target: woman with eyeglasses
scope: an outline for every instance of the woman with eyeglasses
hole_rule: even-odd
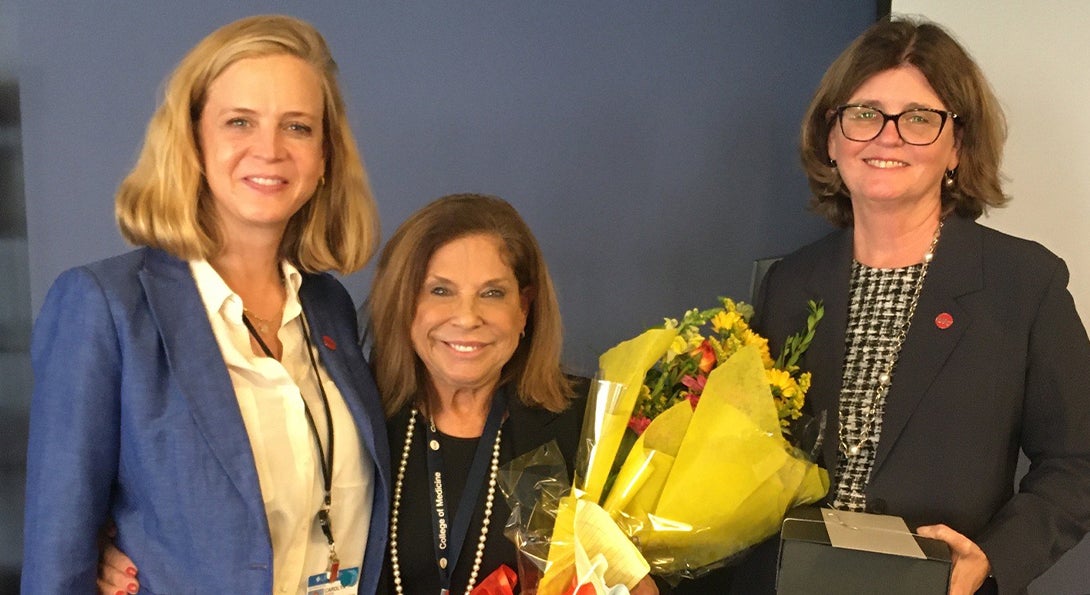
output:
[[[950,593],[1019,593],[1087,533],[1090,523],[1090,342],[1067,288],[1068,271],[1063,261],[1039,244],[1000,233],[975,222],[982,213],[1006,202],[999,171],[1006,124],[999,104],[977,64],[943,28],[926,21],[896,18],[875,24],[850,45],[826,72],[807,112],[801,135],[802,160],[813,192],[811,207],[841,229],[777,262],[767,275],[757,302],[757,328],[771,340],[773,352],[805,321],[805,301],[822,300],[826,313],[802,365],[814,373],[808,401],[812,413],[828,415],[822,455],[832,480],[827,503],[836,509],[898,515],[922,535],[947,542],[953,559]],[[761,575],[754,560],[734,572],[735,592],[756,593],[774,588],[773,563]],[[1030,470],[1017,488],[1013,485],[1020,449],[1031,459]]]

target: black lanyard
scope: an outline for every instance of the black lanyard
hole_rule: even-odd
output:
[[[304,398],[303,400],[304,411],[311,434],[314,439],[320,456],[319,464],[322,475],[324,495],[323,503],[317,514],[317,519],[330,548],[330,580],[336,579],[339,567],[339,560],[336,553],[330,514],[332,476],[334,449],[334,428],[329,400],[321,379],[308,326],[304,315],[300,313],[299,317],[312,369],[315,375],[324,410],[327,426],[327,435],[328,453],[324,449],[313,417]],[[262,339],[248,317],[244,313],[242,319],[250,334],[256,341],[267,357],[275,359],[271,350]]]
[[[444,469],[438,434],[430,422],[426,424],[426,443],[429,492],[430,497],[434,546],[442,593],[449,592],[455,567],[461,552],[481,489],[488,475],[495,439],[505,415],[507,400],[506,391],[500,390],[494,395],[483,433],[475,450],[459,505],[452,524],[448,513],[444,494],[442,476]]]

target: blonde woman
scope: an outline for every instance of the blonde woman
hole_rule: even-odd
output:
[[[95,588],[99,554],[96,537],[110,518],[116,525],[116,543],[139,567],[142,592],[305,593],[309,584],[341,585],[346,593],[374,592],[386,543],[389,481],[387,439],[377,391],[358,348],[354,306],[345,289],[325,271],[351,272],[366,264],[378,236],[376,212],[336,80],[336,68],[322,37],[308,24],[288,17],[260,16],[240,20],[211,33],[183,58],[168,82],[163,102],[151,120],[139,160],[118,191],[115,211],[124,238],[140,247],[132,252],[65,272],[53,285],[35,325],[32,352],[35,377],[28,462],[23,593],[84,593]]]

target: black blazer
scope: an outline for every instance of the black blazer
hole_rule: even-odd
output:
[[[973,539],[988,556],[1001,593],[1020,593],[1090,530],[1090,342],[1067,289],[1068,271],[1062,260],[1036,243],[1009,236],[953,215],[945,222],[887,398],[883,427],[866,495],[872,512],[902,515],[911,527],[942,522]],[[807,404],[812,413],[827,411],[828,422],[823,451],[825,468],[835,470],[837,459],[837,413],[843,370],[853,232],[846,228],[784,258],[769,271],[758,298],[755,327],[769,339],[774,354],[789,335],[805,327],[807,299],[824,301],[825,315],[802,365],[814,373]],[[1031,468],[1015,492],[1014,479],[1020,447],[1031,461]],[[952,316],[953,324],[944,330],[934,321],[941,314]]]

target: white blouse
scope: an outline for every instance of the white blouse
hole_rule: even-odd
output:
[[[297,294],[302,281],[301,273],[287,262],[281,263],[287,297],[278,336],[284,349],[281,361],[253,354],[249,333],[243,322],[243,302],[206,261],[193,261],[189,263],[234,387],[255,460],[272,543],[274,593],[305,593],[308,577],[328,570],[329,545],[315,518],[324,498],[318,449],[304,413],[304,398],[318,429],[323,449],[328,453],[326,416],[302,329],[302,308]],[[318,368],[331,408],[335,442],[333,468],[331,517],[341,569],[360,568],[367,538],[373,498],[373,470],[359,440],[355,424],[336,385],[319,359]],[[355,586],[344,593],[356,593]]]

